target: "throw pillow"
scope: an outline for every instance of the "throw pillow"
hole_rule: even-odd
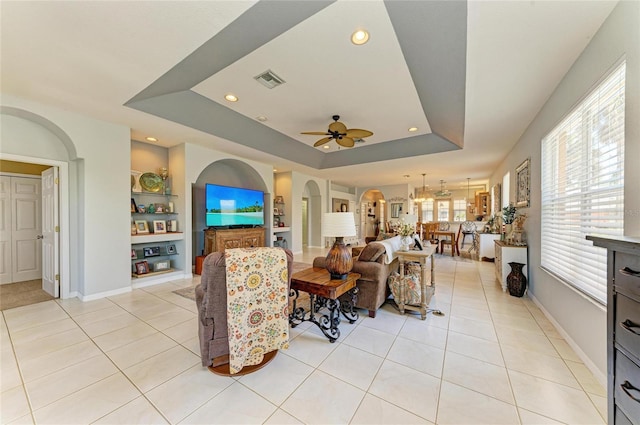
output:
[[[358,257],[358,261],[373,262],[377,261],[380,256],[385,252],[385,247],[381,244],[376,243],[372,242],[366,245]]]
[[[393,271],[388,278],[388,285],[397,304],[399,304],[402,297],[402,286],[405,286],[404,295],[404,304],[409,304],[418,305],[421,301],[421,296],[420,277],[413,274],[405,275],[401,280],[399,273]]]

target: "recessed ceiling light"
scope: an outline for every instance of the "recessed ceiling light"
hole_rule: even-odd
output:
[[[410,132],[415,132],[419,129],[416,127],[411,127],[407,130]]]
[[[260,116],[256,117],[257,120],[261,122],[263,122],[267,121],[267,117],[265,116]]]
[[[274,167],[273,172],[277,172],[279,170],[275,168]]]
[[[356,45],[362,45],[368,42],[369,38],[369,33],[365,30],[357,30],[352,34],[351,39],[352,43]]]
[[[324,149],[328,149],[331,148],[327,145],[323,146]]]
[[[238,101],[238,99],[235,95],[231,94],[228,94],[224,96],[227,101],[234,102]]]
[[[153,137],[146,137],[146,140],[150,142],[157,142],[158,140],[157,138]]]

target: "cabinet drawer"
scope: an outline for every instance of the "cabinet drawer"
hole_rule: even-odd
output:
[[[627,351],[636,356],[636,361],[640,360],[640,303],[637,302],[619,293],[616,296],[615,333],[615,342],[626,349]]]
[[[620,252],[616,252],[615,255],[614,275],[616,291],[624,293],[630,297],[640,301],[640,256],[628,254]]]
[[[614,395],[615,399],[615,403],[625,415],[636,423],[640,424],[640,367],[633,362],[620,352],[616,350],[615,383]]]

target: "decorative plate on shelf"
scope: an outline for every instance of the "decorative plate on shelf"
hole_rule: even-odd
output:
[[[141,175],[139,179],[141,185],[144,190],[148,192],[160,192],[163,187],[163,181],[161,177],[154,173],[148,172]]]

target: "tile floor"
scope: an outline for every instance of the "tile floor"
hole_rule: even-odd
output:
[[[367,317],[365,311],[353,326],[343,321],[340,340],[331,345],[315,326],[305,323],[291,331],[291,349],[279,353],[271,364],[258,372],[237,379],[216,376],[200,366],[195,303],[171,291],[192,284],[192,280],[167,283],[100,300],[83,303],[77,299],[50,301],[3,311],[0,331],[1,355],[0,401],[1,423],[100,424],[210,423],[325,424],[430,424],[602,424],[606,415],[606,392],[530,299],[509,297],[494,281],[493,264],[437,255],[436,264],[437,289],[432,305],[447,314],[443,318],[431,315],[424,322],[414,315],[401,316],[391,304],[385,304],[374,320]],[[296,261],[308,262],[319,252],[296,256]]]

